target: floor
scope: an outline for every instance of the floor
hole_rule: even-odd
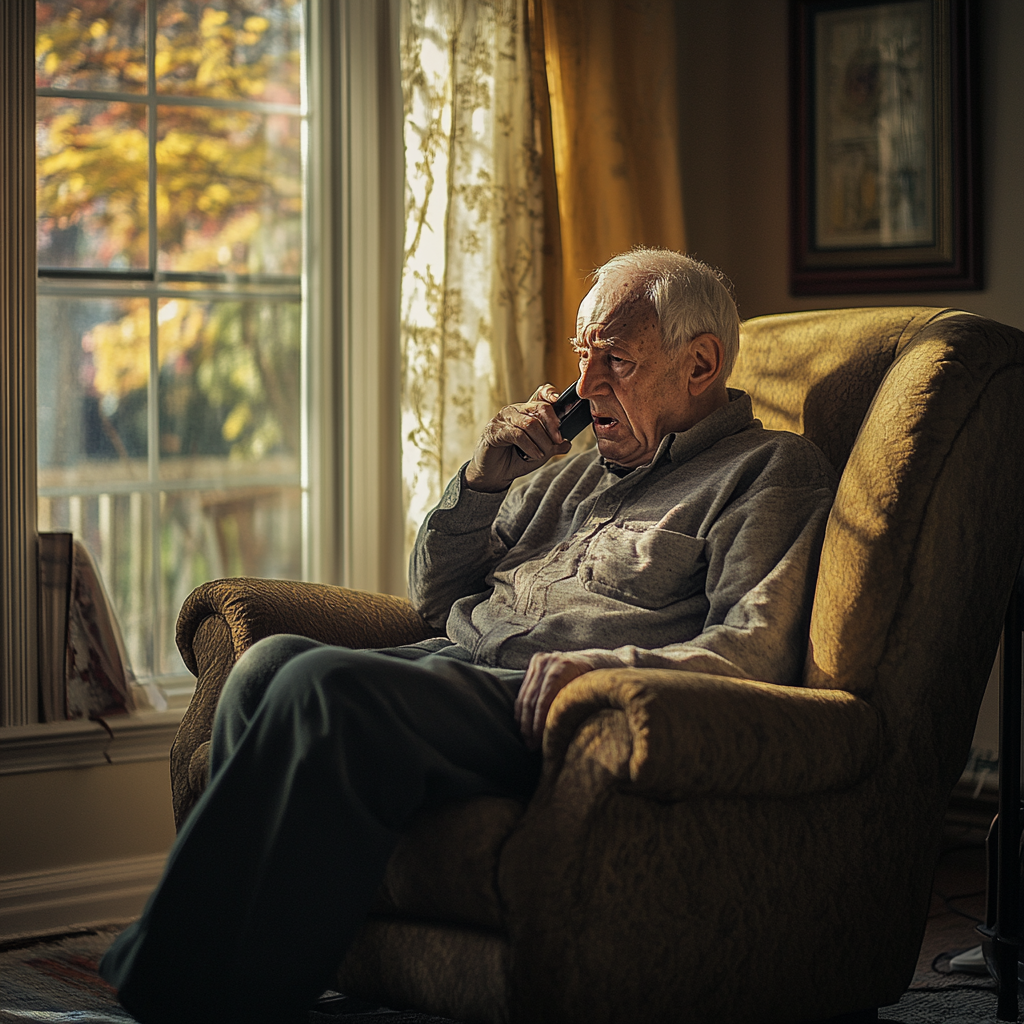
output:
[[[980,938],[974,927],[985,915],[986,875],[984,841],[994,808],[974,803],[955,810],[947,817],[943,849],[935,875],[931,910],[912,988],[899,1006],[882,1015],[887,1019],[930,1024],[980,1024],[994,1021],[994,986],[987,976],[951,972],[949,962],[952,956],[979,944]],[[99,1005],[112,1004],[111,995],[97,978],[92,977],[100,949],[93,956],[88,950],[72,957],[51,980],[74,984],[68,1002],[57,1000],[56,1005],[77,1007],[59,1017],[70,1021],[80,1010],[95,1008],[74,1002],[83,999],[81,969],[89,967],[91,981],[104,991],[95,993]],[[909,999],[940,1001],[968,997],[984,999],[984,1011],[970,1015],[920,1012],[902,1005]],[[56,953],[40,960],[41,953],[30,964],[49,966],[48,976],[56,971]],[[0,1001],[0,1024],[10,1020]]]
[[[927,987],[934,984],[951,984],[970,980],[970,975],[950,973],[948,962],[951,956],[982,942],[975,926],[984,920],[986,904],[986,863],[984,843],[990,821],[995,812],[994,806],[981,802],[953,807],[947,817],[943,848],[934,879],[931,910],[912,987]]]

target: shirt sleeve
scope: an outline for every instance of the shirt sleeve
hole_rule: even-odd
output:
[[[449,483],[439,503],[423,520],[410,558],[409,575],[409,599],[426,621],[436,628],[444,627],[453,604],[461,598],[491,591],[487,577],[522,535],[558,468],[558,459],[519,479],[506,491],[494,493],[474,491],[465,484],[466,463]]]
[[[419,530],[409,563],[409,593],[411,602],[423,618],[435,628],[443,628],[452,604],[459,598],[482,590],[487,573],[503,552],[491,527],[508,492],[487,493],[472,490],[464,482],[465,464],[448,484],[438,504],[425,518]]]
[[[726,509],[709,531],[706,593],[710,604],[703,631],[691,640],[649,650],[630,645],[608,650],[594,648],[573,652],[596,668],[625,666],[680,669],[785,684],[797,683],[802,671],[812,601],[822,540],[833,494],[830,486],[814,488],[771,487],[742,497]]]

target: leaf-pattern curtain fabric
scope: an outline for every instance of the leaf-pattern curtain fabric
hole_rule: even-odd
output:
[[[402,426],[407,550],[421,521],[437,501],[446,482],[470,455],[483,426],[503,404],[526,399],[544,378],[544,349],[542,279],[543,203],[540,160],[532,97],[525,0],[403,0],[401,33],[405,156],[405,236],[402,278]]]

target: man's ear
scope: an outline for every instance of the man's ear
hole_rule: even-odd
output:
[[[699,396],[720,378],[724,364],[724,351],[722,343],[715,334],[705,333],[692,338],[689,346],[692,363],[688,380],[689,393],[693,396]]]

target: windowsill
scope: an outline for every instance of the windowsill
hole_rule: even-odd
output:
[[[186,707],[173,707],[163,711],[143,711],[105,719],[113,734],[113,738],[97,721],[75,720],[17,726],[0,729],[0,775],[7,775],[110,764],[119,764],[166,759]]]

